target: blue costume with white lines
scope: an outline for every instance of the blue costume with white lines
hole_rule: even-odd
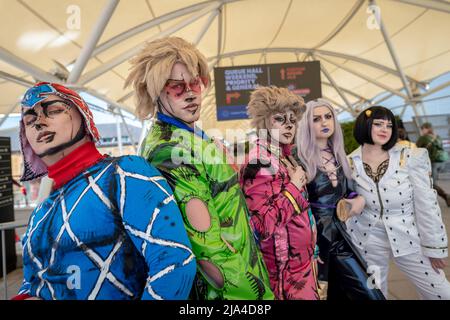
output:
[[[195,274],[196,264],[177,204],[166,181],[159,172],[142,158],[133,155],[116,158],[108,157],[93,165],[55,191],[33,211],[23,242],[24,282],[19,293],[48,299],[187,299]]]

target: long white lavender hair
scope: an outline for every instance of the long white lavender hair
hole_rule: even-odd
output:
[[[306,111],[298,125],[296,141],[297,147],[297,152],[300,159],[305,166],[309,183],[316,177],[318,167],[322,165],[322,158],[320,153],[320,149],[316,142],[315,131],[313,127],[313,114],[315,108],[323,106],[327,107],[332,113],[334,121],[334,133],[329,139],[328,143],[332,150],[335,158],[342,167],[345,175],[349,179],[351,179],[351,169],[350,169],[344,148],[343,137],[342,131],[334,108],[326,99],[316,99],[306,103]]]

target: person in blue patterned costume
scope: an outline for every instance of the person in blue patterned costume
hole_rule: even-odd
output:
[[[177,204],[165,179],[145,159],[135,156],[111,157],[100,155],[94,144],[99,138],[91,113],[83,99],[75,92],[61,85],[50,83],[39,83],[26,92],[22,101],[21,142],[25,168],[22,181],[31,180],[46,174],[54,181],[52,192],[32,213],[23,241],[23,259],[24,281],[16,299],[38,298],[43,299],[125,299],[186,299],[191,289],[196,270],[196,264]]]

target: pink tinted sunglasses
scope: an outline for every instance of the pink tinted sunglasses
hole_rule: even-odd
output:
[[[167,90],[167,93],[173,97],[177,98],[181,97],[185,93],[191,91],[197,94],[200,94],[202,89],[201,85],[204,84],[206,87],[207,79],[203,77],[197,76],[188,83],[184,80],[168,79],[165,85],[165,89]]]

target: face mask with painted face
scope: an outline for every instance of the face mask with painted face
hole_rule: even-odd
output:
[[[372,123],[371,135],[374,145],[384,146],[390,139],[392,135],[392,130],[393,126],[391,121],[386,120],[382,119],[374,119]]]
[[[335,128],[335,122],[334,117],[332,111],[328,107],[324,106],[320,106],[313,109],[313,126],[316,139],[328,139],[334,134]]]
[[[266,119],[266,125],[270,135],[271,139],[275,140],[282,144],[292,144],[294,139],[297,125],[297,117],[293,111],[288,111],[285,113],[277,113],[272,115]]]
[[[38,103],[32,108],[28,108],[24,111],[22,120],[24,125],[26,138],[31,146],[36,155],[43,159],[52,156],[65,150],[84,138],[86,135],[80,114],[76,108],[71,105],[69,101],[66,101],[55,95],[49,95],[46,99]]]
[[[189,72],[184,64],[178,62],[173,65],[171,74],[158,100],[160,111],[165,114],[181,120],[189,125],[193,126],[194,122],[198,120],[200,116],[201,102],[201,94],[204,87],[203,81],[198,75],[192,76]]]

